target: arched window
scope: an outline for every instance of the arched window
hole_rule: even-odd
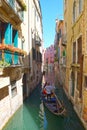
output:
[[[73,6],[73,22],[77,21],[76,20],[76,1],[74,1]]]
[[[83,12],[82,11],[83,5],[83,0],[79,0],[79,13]]]

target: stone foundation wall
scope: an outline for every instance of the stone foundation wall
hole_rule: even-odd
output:
[[[11,114],[11,108],[10,103],[9,96],[6,97],[2,100],[0,102],[0,130],[8,120],[10,118]]]
[[[13,98],[12,96],[11,89],[11,85],[8,86],[8,85],[4,87],[3,86],[0,90],[0,130],[3,128],[8,121],[18,109],[23,103],[23,99],[22,88],[22,83],[21,79],[19,80],[18,80],[16,84],[17,86],[17,93]]]

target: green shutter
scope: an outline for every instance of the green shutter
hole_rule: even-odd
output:
[[[66,50],[63,50],[63,56],[66,56]]]
[[[17,47],[18,47],[18,31],[16,30],[13,31],[14,37],[14,46]],[[18,64],[18,55],[15,54],[14,57],[14,64]]]

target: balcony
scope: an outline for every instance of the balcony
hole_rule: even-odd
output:
[[[19,23],[20,24],[23,20],[23,11],[26,6],[27,5],[23,2],[22,1],[24,0],[17,0],[19,1],[14,0],[16,1],[12,0],[1,0],[0,3],[0,17],[8,22],[9,22],[9,18],[10,19],[16,23],[16,24]]]
[[[10,77],[11,82],[12,81],[16,80],[16,81],[20,79],[22,75],[23,71],[21,70],[23,70],[23,66],[25,65],[21,64],[11,64],[5,61],[6,60],[1,60],[3,61],[0,61],[0,77],[4,78],[5,77]],[[21,58],[22,58],[22,57],[21,56]],[[4,86],[3,85],[3,87],[4,87]]]
[[[80,64],[76,64],[72,63],[71,66],[71,67],[75,67],[79,68],[80,66]]]
[[[5,77],[9,77],[11,81],[17,80],[16,81],[20,79],[21,79],[22,75],[22,73],[26,72],[24,71],[25,69],[24,64],[19,63],[17,64],[12,64],[14,63],[11,64],[5,61],[5,60],[1,60],[3,61],[0,61],[0,77],[4,78]],[[22,55],[21,57],[20,57],[22,61],[23,59]],[[3,87],[4,87],[4,86],[3,85]]]
[[[12,81],[16,80],[16,81],[20,79],[21,79],[22,73],[24,73],[23,70],[23,65],[11,65],[7,67],[0,68],[0,77],[3,77],[1,78],[6,77],[10,77],[11,82]]]
[[[10,71],[13,69],[23,67],[24,66],[23,63],[23,56],[27,54],[24,50],[11,46],[13,45],[0,44],[0,58],[3,60],[0,60],[0,75],[3,75],[8,76]],[[7,60],[5,56],[3,55],[6,55],[7,53],[9,57],[10,56],[9,60],[7,61],[5,60]],[[15,58],[17,58],[16,61],[15,63]],[[8,74],[7,72],[8,69]]]

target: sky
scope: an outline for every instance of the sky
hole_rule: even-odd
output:
[[[42,18],[43,32],[44,47],[45,48],[46,48],[53,44],[54,44],[55,32],[55,20],[57,19],[61,20],[59,19],[63,19],[63,14],[64,16],[63,11],[63,0],[40,0],[42,14]]]

